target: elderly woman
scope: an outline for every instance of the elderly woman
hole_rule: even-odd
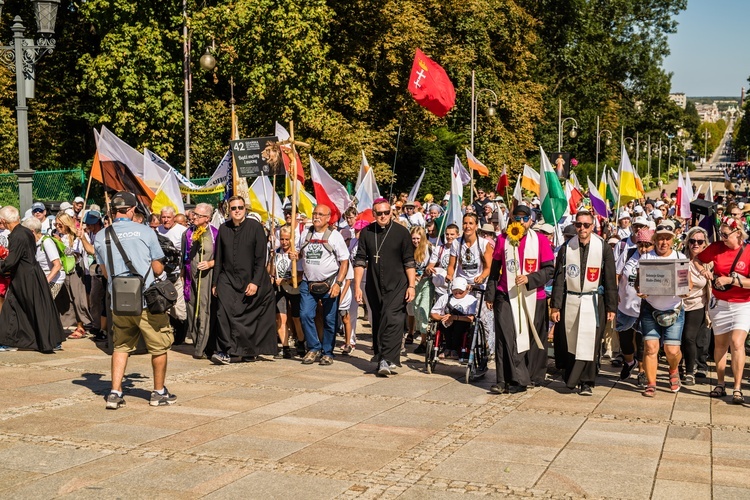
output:
[[[734,381],[732,403],[741,404],[745,401],[741,389],[745,358],[744,345],[750,324],[750,254],[743,242],[748,238],[741,225],[733,217],[723,217],[719,229],[720,241],[714,242],[694,258],[698,272],[707,279],[711,281],[716,304],[714,308],[708,310],[713,327],[715,347],[714,358],[716,364],[717,384],[709,396],[717,398],[726,396],[725,383],[726,359],[727,351],[731,348],[731,365]]]
[[[66,275],[62,269],[62,265],[57,247],[51,238],[42,233],[42,224],[37,218],[32,218],[24,221],[21,225],[31,230],[34,235],[36,243],[36,259],[46,277],[46,280],[50,287],[51,292],[53,299],[57,296],[63,286]]]
[[[56,218],[55,225],[57,236],[63,243],[65,247],[65,255],[76,257],[76,266],[65,278],[64,286],[70,301],[77,326],[73,333],[67,337],[71,339],[78,339],[85,338],[87,334],[85,329],[85,325],[91,325],[92,321],[89,310],[85,286],[83,282],[83,272],[82,261],[85,251],[82,243],[78,237],[76,224],[72,217],[65,213],[59,213]],[[66,316],[63,311],[61,315]]]
[[[678,392],[681,387],[678,366],[682,356],[681,350],[682,332],[685,316],[682,298],[673,296],[650,296],[641,294],[638,286],[640,275],[639,273],[636,282],[637,289],[642,300],[640,312],[641,328],[645,345],[644,359],[643,363],[646,375],[647,385],[643,393],[645,397],[654,397],[656,393],[656,381],[659,348],[662,341],[669,366],[669,384],[672,392]],[[673,222],[669,220],[664,220],[657,227],[653,237],[654,250],[641,255],[640,261],[666,259],[664,260],[684,259],[684,255],[674,250],[672,246],[675,235]]]
[[[708,234],[702,227],[693,227],[687,234],[686,246],[688,258],[692,259],[690,267],[690,274],[692,282],[692,288],[684,300],[685,318],[681,346],[685,368],[684,385],[689,386],[695,385],[695,374],[698,355],[708,344],[707,332],[711,322],[708,318],[708,307],[710,299],[710,287],[707,278],[699,272],[695,259],[708,245]]]

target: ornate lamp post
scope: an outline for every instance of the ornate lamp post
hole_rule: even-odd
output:
[[[486,112],[488,117],[493,117],[496,111],[495,107],[499,101],[497,95],[493,90],[485,88],[475,91],[475,72],[472,70],[472,89],[471,112],[471,152],[474,156],[474,146],[477,123],[477,119],[478,101],[481,94],[486,92],[492,95],[492,100]],[[474,189],[473,169],[470,168],[471,183],[470,188],[470,203],[473,203]]]
[[[562,152],[563,142],[563,127],[565,122],[569,120],[573,121],[573,126],[569,134],[570,138],[575,138],[577,135],[577,129],[579,128],[577,122],[574,118],[570,117],[562,118],[562,104],[560,98],[559,102],[558,119],[558,152]]]
[[[612,143],[612,133],[606,129],[600,130],[600,124],[599,117],[597,114],[597,121],[596,144],[596,156],[595,179],[598,179],[598,159],[600,152],[600,142],[602,134],[606,133],[608,136],[605,142],[606,147]],[[571,135],[577,129],[573,128],[571,131]],[[575,137],[573,134],[571,137]]]
[[[44,55],[54,50],[56,43],[53,37],[57,11],[61,0],[32,0],[34,8],[39,38],[35,41],[24,37],[25,28],[20,16],[16,16],[11,27],[13,34],[12,45],[0,46],[0,62],[16,75],[18,144],[19,156],[19,168],[15,172],[18,178],[20,210],[22,214],[31,207],[33,200],[32,184],[34,171],[30,168],[29,157],[28,126],[27,83],[33,82],[36,62]],[[0,0],[0,15],[5,1]]]

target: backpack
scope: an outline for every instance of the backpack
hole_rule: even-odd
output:
[[[42,237],[42,244],[45,239],[51,239],[57,248],[63,271],[67,274],[71,274],[75,269],[76,264],[76,260],[75,256],[65,255],[65,248],[66,250],[65,244],[60,240],[46,235]],[[50,263],[51,266],[51,260]]]
[[[307,234],[304,242],[300,248],[300,253],[302,253],[307,245],[312,242],[321,243],[328,252],[334,255],[337,261],[338,259],[335,250],[329,242],[330,235],[333,233],[329,226],[325,231],[323,235],[321,240],[312,240],[312,236],[315,231],[311,227]]]

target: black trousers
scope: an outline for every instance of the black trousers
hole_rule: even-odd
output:
[[[708,336],[704,333],[708,332],[706,325],[704,308],[685,312],[685,319],[682,336],[681,348],[685,365],[685,374],[694,374],[699,360],[699,354],[705,351],[708,346]]]

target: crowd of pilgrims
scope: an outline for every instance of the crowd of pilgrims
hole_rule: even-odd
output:
[[[708,361],[715,361],[716,377],[709,396],[743,403],[742,378],[750,311],[750,252],[747,248],[749,216],[731,196],[716,205],[709,224],[694,225],[676,215],[676,196],[627,203],[606,220],[582,204],[574,215],[566,215],[554,226],[543,220],[538,197],[507,207],[503,198],[479,188],[472,203],[463,205],[460,225],[445,222],[448,198],[410,201],[405,194],[374,202],[375,223],[362,219],[352,206],[334,221],[330,207],[318,204],[311,214],[298,213],[294,222],[290,205],[284,207],[286,224],[272,230],[236,196],[226,205],[226,221],[215,207],[202,202],[182,215],[169,208],[150,214],[135,213],[134,221],[152,227],[165,254],[165,273],[181,294],[169,314],[176,344],[190,345],[193,357],[223,364],[251,361],[263,355],[325,365],[356,350],[359,310],[372,327],[375,372],[382,377],[398,373],[402,357],[425,354],[427,333],[432,324],[446,333],[440,356],[447,364],[467,362],[466,333],[471,325],[481,321],[496,371],[492,393],[516,393],[546,382],[553,373],[561,375],[568,388],[584,396],[591,395],[603,361],[620,368],[619,379],[640,388],[644,397],[656,396],[659,360],[663,357],[668,376],[664,391],[707,381]],[[50,216],[44,203],[36,202],[25,215],[10,207],[0,208],[0,353],[32,348],[49,354],[83,338],[106,343],[109,307],[106,282],[94,250],[95,235],[110,223],[106,212],[79,197]],[[689,259],[689,292],[681,296],[649,296],[639,292],[639,263],[657,259]],[[732,387],[724,381],[730,353]],[[299,283],[295,288],[291,270],[296,260]],[[51,294],[42,293],[37,283],[47,281]],[[27,245],[31,259],[17,257]],[[239,256],[236,248],[254,249]]]

